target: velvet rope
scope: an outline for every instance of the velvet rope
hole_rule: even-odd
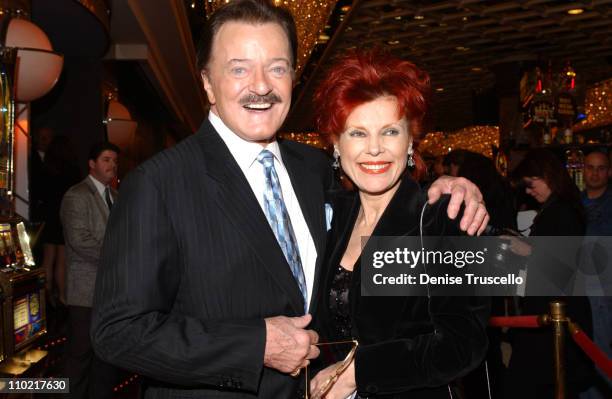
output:
[[[575,323],[570,322],[569,326],[572,337],[576,343],[595,364],[600,369],[610,378],[612,378],[612,360],[596,345],[589,338]]]
[[[569,321],[568,326],[572,337],[574,341],[594,363],[599,368],[610,378],[612,378],[612,360],[596,345],[592,341],[578,326],[576,323]],[[539,316],[512,316],[508,317],[491,317],[488,324],[493,327],[508,327],[531,328],[537,328],[547,324],[547,319]]]
[[[493,327],[509,327],[532,328],[540,328],[543,324],[541,317],[537,316],[512,316],[510,317],[491,317],[489,321],[489,325]]]

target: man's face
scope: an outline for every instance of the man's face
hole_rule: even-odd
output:
[[[89,160],[89,164],[90,174],[99,181],[105,185],[110,184],[113,179],[117,176],[117,159],[118,157],[116,152],[109,150],[105,150],[100,154],[96,160]]]
[[[290,107],[293,71],[291,64],[291,53],[288,38],[281,26],[273,23],[253,24],[232,21],[223,24],[214,37],[210,61],[202,75],[204,85],[211,107],[211,111],[220,117],[233,132],[245,140],[264,144],[270,142],[283,123]]]
[[[598,190],[606,187],[610,174],[610,170],[608,160],[604,154],[598,153],[591,153],[585,158],[584,167],[584,173],[585,185],[587,190]]]
[[[291,66],[291,52],[287,36],[281,26],[273,23],[253,24],[232,21],[223,24],[213,39],[211,58],[202,76],[205,90],[213,112],[236,134],[246,140],[264,144],[270,142],[283,123],[291,104],[291,92],[293,80],[293,70]]]

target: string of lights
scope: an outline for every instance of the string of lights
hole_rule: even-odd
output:
[[[418,148],[421,153],[433,156],[442,156],[455,149],[463,149],[479,153],[491,158],[493,155],[492,150],[492,146],[499,147],[499,127],[495,126],[470,126],[451,133],[437,132],[429,132],[420,142]]]
[[[579,131],[612,124],[612,79],[608,79],[592,86],[587,89],[585,101],[585,107],[586,119],[575,125],[573,130]]]

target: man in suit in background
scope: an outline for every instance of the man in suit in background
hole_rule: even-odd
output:
[[[117,173],[117,159],[120,149],[110,142],[100,142],[91,148],[88,161],[89,174],[84,180],[70,188],[63,197],[60,212],[65,238],[67,266],[67,303],[69,311],[68,374],[70,381],[70,392],[73,398],[111,398],[114,386],[118,379],[118,373],[115,367],[102,361],[94,355],[89,334],[91,322],[91,311],[96,277],[102,244],[110,211],[117,196],[116,190],[110,186]]]
[[[97,354],[108,361],[146,376],[145,396],[151,398],[183,397],[285,399],[299,397],[299,370],[318,354],[316,333],[307,329],[316,301],[318,275],[326,244],[325,193],[333,185],[329,157],[313,147],[275,138],[290,108],[297,49],[296,29],[290,13],[263,0],[234,0],[214,13],[206,24],[198,54],[198,65],[212,109],[198,132],[141,165],[122,183],[121,195],[109,221],[94,303],[92,337]],[[468,198],[466,226],[476,231],[487,216],[476,188],[464,180],[445,180],[433,189],[434,196],[444,189],[457,184],[453,205],[457,211],[464,195]]]

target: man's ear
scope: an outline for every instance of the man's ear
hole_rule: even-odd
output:
[[[94,169],[95,167],[95,163],[94,161],[90,159],[89,161],[88,159],[88,163],[89,169]]]
[[[206,92],[208,100],[211,105],[214,105],[216,102],[215,97],[210,80],[208,76],[208,73],[203,68],[200,73],[204,89]]]

